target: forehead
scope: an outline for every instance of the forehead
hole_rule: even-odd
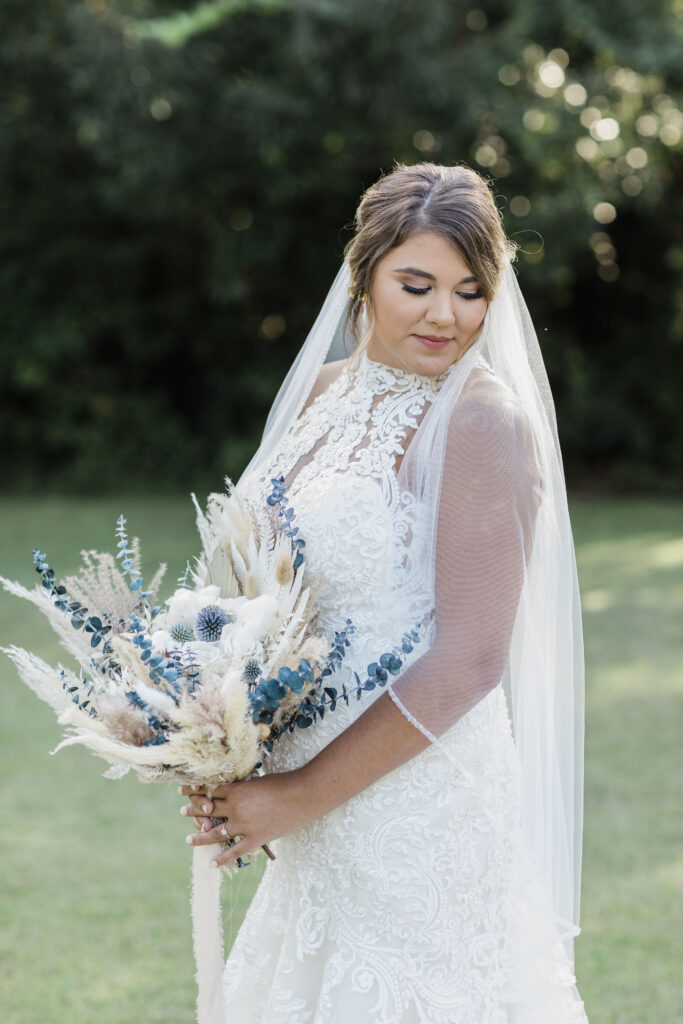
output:
[[[454,277],[457,281],[471,274],[471,270],[453,244],[444,237],[433,232],[425,232],[412,236],[384,256],[377,266],[390,273],[403,268],[409,267],[426,271],[438,278],[447,278]]]

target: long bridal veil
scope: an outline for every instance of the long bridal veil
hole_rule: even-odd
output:
[[[583,807],[584,666],[581,612],[574,547],[553,401],[536,333],[512,265],[508,258],[501,285],[489,305],[477,340],[453,366],[409,442],[397,471],[399,486],[417,499],[421,525],[410,538],[413,561],[421,568],[415,592],[407,596],[423,635],[419,656],[387,684],[392,700],[453,766],[453,786],[472,784],[448,735],[454,724],[500,682],[505,690],[519,766],[520,794],[519,822],[510,838],[520,856],[520,893],[529,911],[557,926],[543,931],[548,943],[560,938],[571,961],[579,923]],[[244,475],[266,466],[274,445],[300,413],[324,363],[350,355],[354,344],[345,327],[351,281],[348,263],[344,259],[317,316],[272,405],[260,445]]]

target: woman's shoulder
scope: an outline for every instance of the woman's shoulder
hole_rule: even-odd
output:
[[[486,407],[492,410],[500,410],[501,406],[509,407],[514,406],[523,411],[522,404],[514,391],[482,356],[468,376],[463,389],[461,399],[463,405],[476,406],[482,409]]]
[[[518,395],[487,362],[483,361],[473,368],[465,383],[461,394],[451,414],[450,430],[453,436],[464,435],[473,446],[479,443],[488,450],[500,450],[520,448],[525,449],[529,446],[532,432],[531,423],[528,413]]]

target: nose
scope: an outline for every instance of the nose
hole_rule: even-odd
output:
[[[441,295],[433,294],[432,299],[426,317],[427,321],[436,325],[445,327],[454,324],[455,320],[453,312],[452,298],[450,294],[443,294]]]

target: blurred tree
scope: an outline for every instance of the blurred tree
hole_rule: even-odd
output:
[[[683,482],[683,426],[676,412],[683,343],[683,243],[677,231],[683,201],[676,177],[681,161],[681,1],[589,3],[561,0],[546,8],[527,0],[495,0],[478,8],[447,0],[317,0],[208,2],[188,10],[169,0],[56,0],[45,6],[5,0],[0,51],[2,141],[0,145],[0,298],[5,330],[0,355],[1,466],[6,487],[91,490],[210,488],[239,473],[257,443],[265,412],[339,265],[359,193],[396,161],[466,162],[493,179],[507,231],[523,244],[519,277],[534,319],[554,389],[568,479],[576,484],[602,475],[609,486],[677,489]]]

